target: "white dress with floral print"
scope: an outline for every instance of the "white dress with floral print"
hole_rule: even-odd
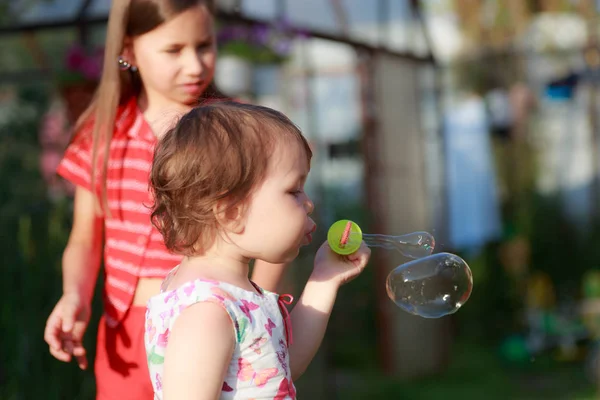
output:
[[[156,399],[162,399],[162,378],[164,370],[164,356],[171,328],[182,310],[198,302],[211,302],[221,305],[230,316],[235,331],[236,343],[232,359],[222,386],[221,399],[295,399],[296,395],[290,372],[286,333],[280,305],[280,295],[257,288],[261,293],[246,290],[226,283],[201,279],[198,279],[187,283],[172,291],[163,291],[149,300],[146,315],[145,345],[148,358],[148,365]]]

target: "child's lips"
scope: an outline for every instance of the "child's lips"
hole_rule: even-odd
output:
[[[316,224],[313,224],[312,228],[309,231],[305,236],[309,244],[310,243],[312,242],[312,235],[316,230]]]
[[[309,233],[305,235],[306,238],[308,243],[311,243],[312,241],[312,233]]]
[[[192,83],[186,83],[181,86],[186,93],[195,95],[201,93],[202,89],[202,82],[194,82]]]

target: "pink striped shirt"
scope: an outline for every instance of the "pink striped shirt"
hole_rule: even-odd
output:
[[[162,278],[181,261],[182,257],[171,253],[165,248],[161,234],[152,225],[150,219],[150,206],[153,200],[149,190],[149,178],[156,138],[137,107],[136,98],[132,99],[118,109],[113,137],[110,147],[107,177],[107,197],[110,216],[105,217],[104,268],[105,281],[104,292],[105,315],[108,325],[115,326],[122,320],[132,303],[134,294],[139,278]],[[91,134],[85,132],[68,147],[57,172],[63,177],[78,186],[91,190]],[[100,196],[100,184],[96,184],[95,192]]]

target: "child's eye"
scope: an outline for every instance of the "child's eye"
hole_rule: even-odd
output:
[[[166,50],[166,53],[171,54],[176,54],[180,52],[180,49],[178,48],[171,48]]]
[[[300,190],[292,190],[294,191],[290,191],[289,193],[296,197],[302,194],[302,191]]]

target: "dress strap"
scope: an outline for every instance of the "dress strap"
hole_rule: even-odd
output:
[[[293,303],[293,296],[289,294],[283,294],[279,295],[278,302],[279,307],[283,317],[285,332],[288,349],[293,343],[291,317],[287,308],[286,305],[289,305]]]
[[[162,293],[166,291],[170,283],[170,282],[177,272],[179,267],[179,265],[175,267],[170,271],[168,273],[161,284],[160,291]]]

